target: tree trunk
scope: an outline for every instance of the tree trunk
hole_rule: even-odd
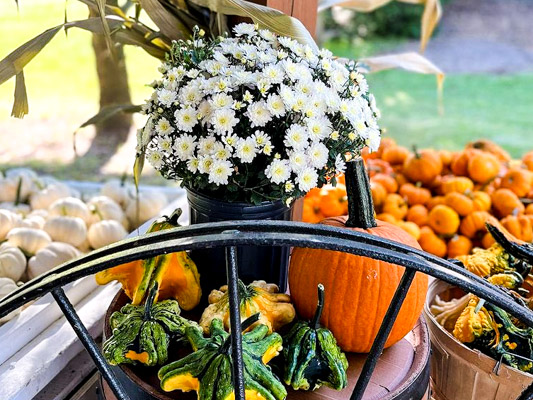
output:
[[[131,103],[123,45],[115,46],[116,60],[114,60],[107,46],[104,36],[99,34],[93,34],[92,43],[95,55],[100,93],[100,109],[106,106],[118,104],[127,104]],[[103,165],[107,161],[115,154],[119,146],[127,140],[130,129],[132,125],[132,118],[130,114],[120,113],[96,125],[96,135],[93,140],[89,149],[85,155],[97,156]],[[98,17],[98,11],[90,9],[90,17]],[[108,0],[106,4],[113,5],[117,5],[117,0]]]

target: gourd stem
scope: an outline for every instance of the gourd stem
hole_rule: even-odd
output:
[[[257,313],[249,317],[241,323],[241,331],[243,332],[247,329],[252,325],[258,321],[260,317],[260,313]],[[229,353],[231,346],[231,335],[228,337],[220,348],[218,352],[222,354]]]
[[[179,226],[178,220],[182,214],[182,210],[181,208],[177,208],[168,218],[168,222],[172,225],[177,227],[178,226]]]
[[[348,219],[345,224],[346,227],[353,228],[369,229],[377,226],[374,216],[374,208],[371,194],[369,178],[362,158],[358,157],[353,161],[348,162],[345,174],[345,180],[348,199]]]
[[[151,310],[156,296],[158,292],[158,288],[159,286],[158,282],[155,282],[151,288],[145,303],[144,316],[144,320],[150,320],[151,318]]]
[[[14,204],[16,206],[18,206],[20,202],[21,192],[23,179],[22,175],[19,179],[16,191],[16,196]]]
[[[324,287],[322,284],[318,284],[318,302],[314,317],[313,318],[310,324],[310,327],[315,330],[318,329],[320,320],[322,313],[324,305]]]

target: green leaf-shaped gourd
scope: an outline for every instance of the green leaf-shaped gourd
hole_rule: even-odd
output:
[[[232,361],[230,335],[225,331],[221,319],[212,319],[210,327],[211,338],[205,338],[201,332],[193,328],[187,328],[185,334],[193,349],[193,353],[179,360],[164,366],[159,370],[158,375],[161,382],[161,388],[165,391],[179,390],[186,392],[193,390],[197,392],[199,400],[234,400],[235,396],[232,378]],[[286,389],[266,364],[282,350],[282,337],[276,333],[268,334],[269,328],[264,325],[257,325],[252,331],[243,334],[242,343],[244,370],[245,395],[247,400],[281,400],[286,398],[287,394]],[[258,320],[259,314],[255,314],[242,323],[243,331]]]
[[[111,365],[141,363],[148,366],[161,365],[167,361],[170,338],[175,337],[182,338],[187,327],[198,330],[200,329],[198,325],[180,316],[180,310],[177,300],[165,300],[154,304],[154,299],[158,291],[157,282],[152,288],[144,305],[136,305],[128,304],[112,314],[109,320],[113,335],[103,343],[103,355]]]
[[[284,368],[284,382],[296,389],[315,390],[323,384],[339,391],[347,386],[347,377],[346,373],[348,366],[346,357],[339,347],[331,331],[325,328],[320,327],[319,323],[324,303],[324,285],[318,284],[318,305],[313,320],[309,322],[300,321],[296,323],[284,338],[283,350]]]

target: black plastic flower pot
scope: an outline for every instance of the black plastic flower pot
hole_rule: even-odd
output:
[[[190,224],[237,220],[281,220],[287,221],[291,219],[292,209],[286,206],[282,201],[266,202],[256,205],[245,203],[232,203],[218,200],[188,189],[187,193],[190,215]],[[239,272],[239,278],[247,283],[258,279],[277,284],[283,293],[287,287],[287,275],[289,260],[289,248],[280,247],[242,246],[237,249]],[[201,285],[205,297],[212,290],[226,284],[225,253],[224,248],[215,248],[198,250],[191,252],[191,257],[196,263],[201,276]]]

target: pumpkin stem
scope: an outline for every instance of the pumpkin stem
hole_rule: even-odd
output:
[[[419,159],[421,156],[418,150],[418,148],[416,144],[413,144],[412,146],[413,152],[416,158]]]
[[[324,305],[324,301],[325,293],[324,287],[322,284],[318,284],[317,288],[318,290],[318,301],[317,306],[314,317],[310,323],[310,327],[315,330],[318,329],[320,320],[322,313]]]
[[[126,178],[127,180],[128,175],[127,171],[124,171],[124,172],[121,177],[120,180],[120,186],[123,187],[125,186]]]
[[[367,229],[372,228],[377,226],[374,216],[374,208],[371,194],[369,178],[362,158],[358,157],[353,161],[347,163],[345,175],[345,182],[348,199],[348,218],[345,224],[346,227]]]
[[[178,222],[178,220],[182,214],[182,210],[181,208],[177,208],[169,217],[167,217],[169,223],[174,226],[176,227],[180,226]]]
[[[154,283],[151,288],[145,303],[144,316],[144,320],[150,320],[152,316],[151,314],[151,310],[156,296],[158,292],[159,285],[158,282],[154,282]]]
[[[22,185],[23,177],[21,176],[18,181],[16,192],[16,196],[14,204],[16,206],[20,204],[20,200]]]

